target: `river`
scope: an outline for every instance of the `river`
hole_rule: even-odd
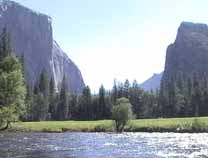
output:
[[[4,133],[0,133],[0,158],[166,158],[164,157],[173,158],[203,158],[208,157],[208,134],[190,134],[168,133],[125,133],[121,134],[105,133]]]

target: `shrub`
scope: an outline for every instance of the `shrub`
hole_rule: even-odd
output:
[[[115,127],[117,132],[122,132],[124,128],[127,123],[132,117],[132,106],[127,98],[121,98],[116,101],[116,106],[115,104],[112,110],[112,117],[115,122]]]

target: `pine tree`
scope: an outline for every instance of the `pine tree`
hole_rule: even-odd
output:
[[[193,89],[192,78],[190,77],[188,77],[186,81],[185,88],[186,90],[184,95],[186,100],[186,105],[187,103],[185,110],[186,108],[185,112],[186,110],[186,116],[193,116],[193,107],[191,102],[192,100]]]
[[[126,79],[124,83],[123,92],[123,97],[128,98],[129,98],[129,95],[130,83],[128,79]]]
[[[168,117],[175,117],[176,115],[176,110],[177,96],[176,98],[177,94],[177,88],[176,84],[173,79],[171,79],[168,84],[168,107],[166,113]]]
[[[58,116],[59,120],[65,120],[69,119],[69,102],[67,92],[67,87],[65,74],[62,81],[61,89],[60,94],[59,100],[60,99],[58,107]]]
[[[132,109],[137,118],[139,118],[141,115],[142,104],[142,100],[143,90],[139,88],[139,86],[136,80],[134,80],[132,86],[129,91],[129,98],[130,102],[132,105]]]
[[[0,46],[0,128],[5,125],[5,128],[7,128],[11,122],[16,121],[20,118],[22,118],[24,114],[25,108],[25,103],[24,105],[26,89],[24,83],[23,75],[21,69],[21,65],[17,58],[12,55],[11,56],[11,52],[8,34],[7,35],[6,29],[4,29],[0,40],[1,41]]]
[[[49,83],[48,76],[46,70],[43,70],[40,75],[39,85],[39,89],[42,94],[43,94],[46,99],[48,99],[49,95]]]
[[[42,120],[45,120],[50,119],[49,114],[48,116],[49,110],[49,84],[48,75],[46,71],[46,70],[43,69],[43,70],[40,75],[39,86],[39,90],[41,94],[39,94],[39,98],[42,99],[42,95],[44,98],[43,103],[41,108],[40,108],[42,116],[41,117]]]
[[[78,115],[78,106],[77,108],[78,104],[78,96],[75,94],[71,94],[70,98],[71,112],[71,119],[77,119]]]
[[[56,109],[57,109],[56,105],[55,86],[54,79],[52,78],[50,79],[49,88],[49,111],[51,119],[55,119],[56,115]]]
[[[160,86],[160,90],[158,102],[159,105],[160,117],[166,117],[167,108],[169,107],[167,107],[168,103],[168,100],[166,86],[165,82],[162,80]]]
[[[78,113],[81,120],[92,120],[94,116],[92,106],[92,99],[91,92],[89,86],[86,86],[83,90],[82,94],[79,98],[78,107],[79,105],[78,109]]]
[[[25,63],[24,54],[22,54],[20,60],[21,65],[22,69],[23,78],[25,79],[26,75],[25,74]]]
[[[110,110],[108,108],[106,104],[106,94],[105,89],[103,85],[102,84],[99,90],[99,108],[98,110],[100,111],[96,111],[99,113],[99,119],[106,119],[109,115],[110,111],[109,113]]]
[[[114,79],[114,83],[111,97],[112,97],[112,101],[114,105],[115,104],[118,97],[118,91],[116,79]]]
[[[183,117],[187,116],[187,108],[186,110],[187,106],[187,101],[185,97],[182,93],[177,93],[176,96],[176,106],[175,104],[176,110],[176,116]]]
[[[118,85],[118,94],[117,98],[122,98],[124,94],[124,87],[122,82],[119,82]]]
[[[25,119],[28,121],[32,121],[34,116],[32,115],[34,114],[33,111],[33,103],[34,105],[33,98],[33,91],[31,86],[27,85],[26,88],[27,91],[25,100],[26,110],[26,114]]]
[[[178,93],[183,94],[185,93],[185,82],[184,78],[183,73],[182,71],[178,71],[176,75],[176,85],[175,86],[177,87]]]
[[[5,58],[6,57],[10,55],[11,55],[12,51],[11,53],[10,38],[6,28],[3,28],[2,32],[0,36],[0,62],[2,62]]]
[[[199,109],[199,115],[202,116],[207,116],[208,114],[208,105],[207,107],[208,103],[208,85],[207,85],[208,83],[206,75],[207,76],[204,72],[204,74],[202,78],[202,86],[201,90],[202,88],[201,96],[202,94],[201,99],[201,103]]]
[[[34,109],[32,110],[34,115],[33,118],[37,121],[49,120],[50,119],[49,110],[49,84],[47,72],[44,70],[43,70],[40,75],[39,79],[36,83],[34,87],[34,102],[32,108]]]
[[[193,91],[192,98],[193,114],[194,116],[198,116],[199,114],[199,107],[200,107],[202,102],[201,101],[202,97],[201,99],[202,94],[200,88],[198,77],[196,74],[194,74],[193,79]]]
[[[41,93],[39,93],[35,95],[34,96],[33,112],[33,120],[36,121],[42,121],[46,120],[47,114],[46,116],[46,111],[47,111],[45,106],[46,102],[45,104],[45,99],[43,93],[39,92]]]

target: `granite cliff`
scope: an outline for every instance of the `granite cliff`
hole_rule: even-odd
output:
[[[163,81],[167,81],[171,79],[176,79],[179,75],[187,78],[193,76],[194,73],[197,73],[199,76],[203,74],[208,74],[208,26],[205,24],[194,23],[188,22],[182,22],[179,28],[178,27],[178,31],[176,39],[174,43],[169,45],[167,49],[166,58],[165,68],[164,73],[162,79]]]
[[[26,78],[27,82],[31,85],[34,85],[39,78],[40,73],[44,69],[47,71],[50,77],[54,78],[56,88],[59,89],[64,75],[65,75],[69,91],[72,92],[80,93],[84,86],[84,82],[80,71],[76,65],[68,57],[53,38],[53,34],[51,22],[53,20],[48,16],[44,14],[38,13],[23,6],[15,2],[7,0],[0,0],[0,30],[2,30],[5,26],[10,35],[11,44],[13,52],[19,57],[23,55],[25,64]]]
[[[165,84],[166,84],[172,79],[176,80],[177,78],[181,77],[185,79],[185,80],[188,78],[192,78],[195,73],[199,76],[208,74],[208,26],[205,24],[186,22],[182,22],[179,27],[178,30],[176,38],[174,42],[168,46],[166,54],[166,58],[165,69],[163,74],[154,75],[150,78],[140,85],[143,89],[148,91],[152,89],[154,90],[155,89],[160,87],[160,83],[161,81]]]

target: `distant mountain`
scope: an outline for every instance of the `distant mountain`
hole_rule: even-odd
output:
[[[164,72],[157,74],[155,74],[151,77],[145,81],[141,84],[140,83],[140,87],[144,89],[145,91],[149,91],[152,90],[150,89],[155,90],[160,88],[160,83],[163,73]]]
[[[11,40],[11,45],[14,53],[19,57],[23,55],[24,56],[27,84],[34,85],[37,81],[42,70],[45,69],[48,73],[50,77],[54,78],[56,88],[59,89],[64,75],[66,76],[67,85],[70,92],[75,92],[80,93],[84,86],[84,82],[80,71],[76,65],[68,57],[53,38],[52,24],[51,23],[52,19],[48,16],[42,13],[38,13],[23,6],[15,2],[7,0],[0,0],[0,30],[2,30],[5,26],[10,34]]]

